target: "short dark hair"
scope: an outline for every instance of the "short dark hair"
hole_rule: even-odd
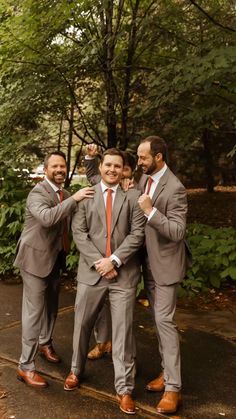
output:
[[[166,162],[167,158],[167,152],[168,148],[166,143],[163,138],[162,138],[158,136],[149,136],[142,140],[141,140],[140,144],[145,142],[149,142],[150,144],[150,152],[153,157],[154,157],[159,153],[163,154],[162,155],[162,159]]]
[[[101,159],[101,164],[102,164],[106,155],[116,156],[120,156],[122,158],[123,164],[124,166],[125,164],[125,160],[124,153],[120,150],[116,148],[111,148],[109,149],[108,149],[102,154]]]
[[[62,157],[65,161],[66,163],[66,157],[65,153],[64,153],[60,151],[53,151],[49,153],[45,156],[44,163],[44,164],[45,169],[48,165],[48,161],[50,157],[54,155]]]
[[[124,154],[124,158],[125,162],[124,165],[126,165],[130,167],[133,173],[134,169],[135,170],[137,162],[136,163],[136,159],[135,156],[131,153],[127,151],[124,151],[123,154]]]

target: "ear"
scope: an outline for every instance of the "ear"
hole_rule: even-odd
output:
[[[163,159],[162,153],[157,153],[155,157],[155,158],[157,162],[161,162]]]
[[[98,167],[100,174],[101,172],[101,168],[102,164],[100,163]]]

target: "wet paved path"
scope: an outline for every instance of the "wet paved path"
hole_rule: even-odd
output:
[[[0,281],[0,396],[2,387],[7,393],[7,397],[0,399],[0,419],[34,419],[53,418],[57,419],[94,418],[123,418],[128,416],[119,411],[115,396],[113,381],[113,367],[111,357],[108,356],[98,361],[87,361],[86,372],[81,388],[73,392],[64,392],[63,387],[63,382],[70,368],[73,325],[73,307],[75,295],[75,291],[62,288],[59,314],[54,335],[55,339],[55,348],[64,361],[58,365],[49,364],[38,356],[37,361],[37,368],[47,379],[50,385],[47,389],[37,390],[33,389],[16,380],[16,368],[20,352],[21,325],[20,321],[22,284],[6,283]],[[235,342],[236,330],[236,314],[228,312],[214,312],[206,313],[178,310],[176,319],[180,333],[181,341],[183,381],[183,405],[174,418],[185,419],[213,419],[222,417],[236,419],[236,346]],[[149,310],[137,303],[135,321],[135,331],[137,343],[138,372],[136,382],[135,398],[139,409],[135,417],[150,418],[150,417],[163,418],[175,416],[156,414],[154,408],[162,395],[144,391],[146,382],[155,377],[159,371],[160,360],[157,354],[157,344],[155,332]]]

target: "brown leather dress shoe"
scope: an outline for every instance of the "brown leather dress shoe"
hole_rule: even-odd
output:
[[[113,352],[112,351],[112,345],[111,341],[107,341],[109,342],[102,343],[98,343],[87,355],[88,359],[92,360],[96,360],[102,358],[105,354]]]
[[[135,404],[130,394],[125,394],[121,395],[117,394],[117,398],[119,402],[120,406],[120,410],[125,413],[128,414],[134,414],[136,413]]]
[[[164,382],[164,376],[162,372],[158,377],[147,384],[146,387],[147,390],[153,392],[159,392],[163,391],[165,387]]]
[[[61,360],[59,356],[56,353],[52,345],[46,345],[44,346],[40,345],[39,348],[39,352],[41,356],[45,358],[48,362],[55,363],[59,363]]]
[[[46,380],[35,371],[23,371],[22,369],[18,368],[17,371],[17,379],[26,383],[27,385],[38,388],[44,388],[48,386],[48,384]]]
[[[77,376],[71,371],[67,377],[64,384],[64,390],[69,391],[75,390],[79,385],[79,380]]]
[[[182,397],[180,392],[166,391],[163,396],[161,400],[157,406],[156,409],[158,413],[175,413],[182,402]]]

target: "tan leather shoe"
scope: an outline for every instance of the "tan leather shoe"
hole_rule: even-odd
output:
[[[135,404],[131,396],[132,395],[127,394],[119,395],[117,393],[117,398],[119,402],[120,407],[119,405],[121,411],[127,414],[134,414],[136,413]]]
[[[47,381],[35,371],[23,371],[22,369],[18,368],[17,371],[17,379],[26,383],[27,385],[38,388],[46,388],[48,385]]]
[[[175,413],[182,402],[182,397],[180,392],[166,391],[163,396],[161,400],[157,406],[156,409],[158,413]]]
[[[88,359],[92,360],[96,360],[101,358],[107,353],[111,353],[112,351],[112,345],[111,341],[107,341],[109,342],[102,343],[98,343],[87,355]]]
[[[146,387],[147,390],[153,392],[159,392],[163,391],[165,387],[164,382],[164,376],[162,372],[158,377],[147,384]]]
[[[79,378],[71,371],[67,377],[64,384],[64,390],[69,391],[75,390],[79,385]]]
[[[60,358],[56,353],[52,345],[44,346],[40,345],[39,348],[39,352],[41,356],[45,358],[48,362],[54,363],[58,363],[62,360]]]

